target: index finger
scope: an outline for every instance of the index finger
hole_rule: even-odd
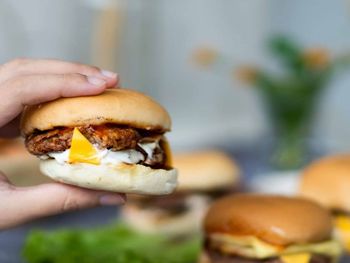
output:
[[[93,77],[89,77],[78,74],[64,74],[58,75],[53,74],[49,75],[34,75],[22,76],[11,79],[5,83],[0,84],[0,96],[2,100],[0,104],[0,127],[4,125],[13,119],[23,110],[24,106],[38,104],[56,99],[62,97],[70,97],[96,95],[102,93],[106,88],[106,83],[104,80]]]
[[[51,74],[72,74],[76,73],[88,76],[94,76],[105,80],[108,88],[114,87],[118,85],[119,79],[118,74],[107,70],[103,70],[97,67],[83,64],[79,63],[63,61],[54,59],[45,59],[39,60],[23,58],[18,58],[20,59],[15,59],[0,66],[0,84],[12,78],[17,77],[23,75],[31,75],[38,74],[36,75]]]

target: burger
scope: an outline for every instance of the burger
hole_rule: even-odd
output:
[[[333,216],[337,236],[342,242],[347,251],[350,252],[350,155],[342,154],[340,155],[336,155],[325,157],[310,164],[304,171],[301,178],[300,189],[300,194],[303,196],[314,200],[329,208]]]
[[[122,214],[124,221],[137,231],[148,233],[154,233],[167,235],[174,238],[181,237],[186,237],[200,232],[200,225],[206,211],[210,203],[217,198],[237,190],[239,181],[240,173],[238,168],[234,161],[224,153],[216,150],[200,151],[175,155],[173,161],[179,172],[178,186],[174,194],[165,196],[150,197],[133,195],[128,197],[128,204],[122,208]]]
[[[341,252],[340,245],[332,239],[332,218],[327,210],[318,204],[306,199],[270,195],[248,194],[238,194],[225,197],[215,202],[210,208],[204,220],[204,247],[200,263],[256,263],[260,262],[267,263],[325,263],[336,262]]]
[[[40,170],[46,175],[57,181],[86,188],[127,193],[132,193],[156,195],[172,193],[177,184],[177,170],[172,168],[170,148],[164,134],[171,129],[171,120],[166,110],[151,98],[139,92],[123,89],[112,89],[96,96],[92,96],[69,98],[63,98],[43,104],[27,107],[23,113],[21,123],[21,131],[28,151],[40,158]]]

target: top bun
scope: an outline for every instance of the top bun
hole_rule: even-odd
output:
[[[314,162],[304,170],[301,180],[300,187],[300,194],[306,197],[316,200],[330,209],[339,210],[347,212],[350,212],[350,155],[336,155],[332,156],[326,157]]]
[[[215,202],[211,207],[205,219],[204,227],[207,234],[218,233],[233,235],[237,235],[252,236],[273,245],[284,246],[295,244],[300,244],[320,242],[331,239],[332,229],[332,219],[330,214],[327,210],[316,203],[305,199],[278,196],[251,194],[238,194],[225,197]]]
[[[165,109],[151,98],[139,92],[125,89],[110,89],[99,95],[68,98],[62,98],[49,102],[33,106],[28,106],[24,111],[21,122],[22,135],[28,135],[37,130],[48,130],[60,126],[98,125],[109,123],[128,125],[132,127],[149,130],[156,130],[162,132],[170,130],[171,126],[170,116]]]
[[[227,188],[234,185],[239,179],[240,172],[239,169],[233,160],[223,152],[210,150],[212,151],[203,151],[188,153],[184,153],[173,156],[173,165],[177,168],[179,173],[177,190],[213,190],[223,188]]]

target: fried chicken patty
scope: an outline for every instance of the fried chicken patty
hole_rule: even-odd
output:
[[[126,127],[106,126],[108,125],[98,126],[92,126],[89,125],[85,126],[81,126],[77,127],[79,130],[92,144],[96,144],[99,148],[104,149],[102,148],[110,149],[115,151],[127,149],[135,149],[139,140],[142,138],[138,131],[134,129]],[[62,128],[57,128],[47,131],[34,133],[26,138],[26,146],[29,152],[35,155],[42,155],[51,152],[60,152],[70,148],[74,128],[70,127],[60,127]]]
[[[208,249],[207,248],[206,253],[210,259],[210,263],[284,263],[279,257],[275,257],[264,259],[257,259],[247,258],[239,256],[231,255],[224,254],[214,250]],[[319,254],[312,254],[309,263],[331,263],[332,259],[328,256]]]
[[[95,126],[88,125],[84,126],[78,126],[79,131],[93,144],[97,145],[101,149],[108,149],[115,151],[134,149],[144,155],[144,161],[139,163],[154,168],[165,168],[166,158],[165,153],[163,149],[161,139],[159,145],[153,150],[152,158],[149,158],[148,154],[137,144],[142,143],[150,143],[155,142],[156,138],[160,139],[162,135],[157,135],[151,134],[127,127],[120,127],[113,125],[107,125]],[[39,156],[54,152],[62,152],[71,147],[71,142],[74,128],[70,127],[60,127],[48,131],[36,132],[26,137],[25,141],[28,151],[33,154]]]

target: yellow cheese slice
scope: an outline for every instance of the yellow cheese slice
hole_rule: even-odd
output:
[[[162,138],[160,141],[161,147],[163,148],[166,158],[166,166],[171,167],[172,167],[172,157],[170,145],[166,138]]]
[[[342,241],[343,245],[347,251],[350,251],[350,217],[340,215],[342,216],[336,216],[334,220],[334,223],[335,225],[339,235]]]
[[[298,253],[300,254],[296,254],[284,255],[280,257],[283,262],[286,263],[309,263],[309,262],[311,258],[311,254],[307,253]]]
[[[337,228],[345,232],[350,232],[350,218],[346,216],[336,216],[335,219],[335,224]]]
[[[74,128],[69,156],[69,162],[72,163],[88,163],[97,165],[100,164],[100,160],[97,156],[97,151],[94,147],[88,140],[79,130],[78,128]]]
[[[298,245],[296,244],[284,247],[276,246],[272,245],[253,236],[235,236],[224,234],[220,234],[216,233],[211,235],[210,239],[212,243],[221,250],[226,253],[230,254],[237,254],[241,255],[245,257],[261,259],[272,257],[279,257],[283,255],[295,255],[304,254],[306,250],[308,254],[318,254],[327,255],[333,258],[338,257],[341,253],[341,248],[339,243],[335,240],[329,240],[322,242],[318,243],[302,244]]]

